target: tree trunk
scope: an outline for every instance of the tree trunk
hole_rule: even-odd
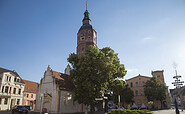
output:
[[[94,106],[93,105],[89,105],[91,106],[90,112],[91,110],[91,114],[94,114],[92,113],[96,110],[94,110]]]
[[[161,101],[161,110],[162,108],[162,99]]]

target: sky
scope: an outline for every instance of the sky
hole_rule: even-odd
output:
[[[177,63],[177,74],[182,76],[181,80],[185,81],[185,0],[104,0],[87,0],[88,4],[87,8],[90,13],[90,16],[93,26],[97,32],[97,44],[100,49],[104,47],[110,47],[117,53],[121,63],[125,65],[127,73],[124,79],[128,79],[139,75],[150,76],[151,78],[151,71],[160,70],[164,70],[165,82],[170,89],[175,87],[171,84],[174,80],[173,77],[175,73],[173,62]],[[23,79],[40,82],[48,65],[54,70],[63,73],[68,63],[67,59],[70,53],[76,53],[77,41],[77,33],[82,24],[83,14],[86,8],[86,0],[0,0],[0,67],[11,70],[15,70]]]

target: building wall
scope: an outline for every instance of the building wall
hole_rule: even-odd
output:
[[[133,78],[126,80],[127,83],[131,89],[134,93],[134,97],[133,99],[135,104],[139,107],[141,107],[142,103],[150,109],[153,108],[160,109],[161,107],[161,102],[159,101],[153,101],[153,105],[152,103],[151,105],[144,94],[144,86],[147,81],[150,80],[151,77],[149,77],[138,75],[140,76],[137,76]],[[157,77],[163,81],[164,81],[163,71],[159,72],[158,71],[156,72],[152,72],[153,77],[154,76],[159,76]],[[167,108],[170,108],[170,100],[169,93],[167,93],[167,96],[165,100],[163,101],[166,101],[167,105]]]
[[[60,91],[60,113],[70,113],[81,112],[81,105],[76,102],[74,102],[73,96],[75,95],[71,93],[73,92],[67,91]]]
[[[144,105],[148,106],[148,101],[144,94],[144,87],[143,87],[148,80],[150,80],[150,77],[140,76],[139,74],[139,76],[132,78],[128,80],[126,80],[127,83],[129,88],[131,88],[131,89],[134,93],[134,97],[133,99],[135,104],[139,107],[141,107],[142,103],[144,103]]]
[[[58,89],[55,81],[53,77],[52,76],[52,72],[48,71],[46,71],[44,78],[42,78],[39,86],[37,90],[36,104],[35,111],[39,111],[43,109],[40,108],[46,108],[47,110],[47,112],[54,113],[56,113],[58,108],[58,102],[57,89]],[[52,96],[51,97],[49,96],[48,95],[48,94]]]
[[[1,76],[0,91],[0,110],[9,110],[15,105],[22,105],[23,95],[24,88],[25,84],[20,82],[21,81],[20,77],[16,77],[13,73],[9,72],[5,72],[0,75]],[[7,100],[7,104],[6,102]]]
[[[90,28],[86,29],[79,30],[79,31],[77,35],[77,54],[79,55],[83,54],[81,55],[85,54],[85,51],[89,45],[96,46],[97,42],[96,31],[94,29]]]
[[[163,83],[165,83],[164,79],[164,75],[163,74],[164,70],[159,70],[161,71],[152,71],[152,76],[155,77]]]
[[[31,110],[34,110],[35,106],[36,93],[24,92],[23,105],[27,105],[30,106]]]

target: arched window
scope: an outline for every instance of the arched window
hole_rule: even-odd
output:
[[[144,80],[142,83],[142,86],[146,85],[145,84]]]
[[[130,86],[133,87],[133,83],[131,81]]]
[[[138,87],[138,82],[136,82],[136,87]]]
[[[138,90],[135,91],[136,96],[138,96]]]
[[[140,89],[140,94],[143,95],[143,91],[141,90]]]

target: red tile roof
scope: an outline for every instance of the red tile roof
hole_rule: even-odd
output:
[[[53,77],[56,78],[58,83],[60,87],[60,89],[65,90],[73,90],[75,87],[73,83],[68,79],[69,75],[58,72],[52,70],[53,74]]]
[[[25,84],[25,89],[24,90],[25,92],[36,93],[37,89],[37,88],[39,84],[35,82],[26,80],[23,80]]]
[[[65,80],[61,77],[61,73],[60,72],[52,71],[53,73],[53,77],[54,77],[60,80]]]

